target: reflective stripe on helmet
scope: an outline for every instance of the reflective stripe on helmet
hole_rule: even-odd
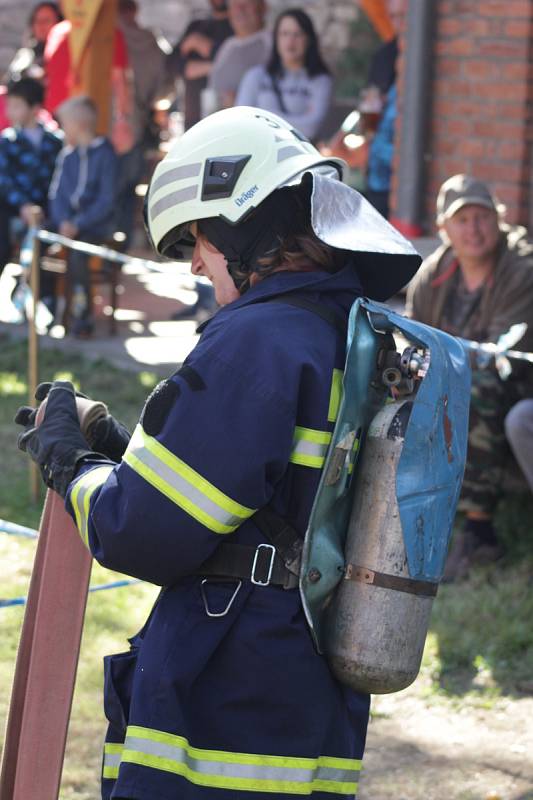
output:
[[[152,205],[150,209],[150,220],[153,221],[161,214],[168,209],[180,204],[196,198],[198,193],[198,185],[192,185],[166,195]]]
[[[84,544],[88,547],[88,522],[90,507],[90,500],[95,491],[106,482],[109,475],[113,470],[113,466],[104,465],[93,469],[83,474],[76,482],[71,492],[70,499],[74,512],[77,526]]]
[[[182,180],[199,176],[202,169],[202,163],[200,162],[191,164],[187,164],[171,169],[155,178],[150,187],[150,191],[153,195],[157,191],[170,183],[174,183],[174,181]]]
[[[129,726],[120,762],[136,764],[149,768],[177,774],[196,785],[214,788],[282,794],[309,795],[316,791],[342,795],[354,795],[357,789],[357,781],[361,767],[361,760],[323,756],[315,758],[299,758],[201,749],[194,747],[183,737],[139,726]],[[118,770],[115,761],[118,750],[116,745],[106,745],[108,752],[108,767],[104,766],[104,777],[116,777]]]
[[[248,518],[254,514],[256,509],[251,509],[231,499],[147,433],[138,425],[129,444],[123,459],[136,473],[192,517],[215,533],[231,533]]]
[[[294,433],[293,448],[290,458],[290,462],[303,466],[318,468],[322,468],[324,464],[329,444],[333,435],[329,432],[311,429],[299,426],[297,426]]]

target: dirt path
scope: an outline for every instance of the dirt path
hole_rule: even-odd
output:
[[[434,695],[424,696],[423,687],[416,685],[396,695],[376,697],[373,704],[374,715],[369,728],[363,774],[360,784],[359,800],[533,800],[533,698],[512,699],[504,698],[494,701],[490,708],[477,707],[469,700],[455,699],[451,701]]]

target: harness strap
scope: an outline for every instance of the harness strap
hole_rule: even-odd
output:
[[[227,542],[220,545],[212,556],[207,559],[198,570],[196,574],[203,577],[212,577],[229,579],[251,580],[255,585],[264,586],[272,585],[290,589],[298,587],[298,575],[291,572],[286,568],[281,557],[277,554],[273,545],[267,544],[261,544],[256,547]]]
[[[283,518],[267,506],[260,509],[253,515],[252,519],[269,544],[261,544],[257,547],[236,544],[228,542],[222,543],[211,557],[204,562],[196,574],[205,577],[209,576],[245,580],[251,580],[254,584],[262,586],[271,585],[281,586],[286,589],[298,587],[303,540],[294,528]],[[346,338],[348,321],[346,317],[330,308],[315,302],[295,293],[284,293],[258,302],[280,302],[309,311],[322,318]]]

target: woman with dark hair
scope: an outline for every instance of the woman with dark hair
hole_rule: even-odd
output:
[[[10,79],[18,79],[24,76],[33,77],[41,81],[44,75],[43,66],[44,50],[46,41],[51,28],[64,19],[57,3],[46,0],[44,2],[40,2],[33,7],[28,19],[28,36],[27,41],[22,48],[18,50],[8,69],[8,75]]]
[[[308,14],[299,9],[289,9],[278,16],[274,27],[272,52],[268,64],[255,66],[245,73],[237,94],[236,105],[254,106],[277,113],[311,139],[316,138],[330,105],[333,82],[328,68],[321,55],[316,31]]]

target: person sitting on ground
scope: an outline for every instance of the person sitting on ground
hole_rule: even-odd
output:
[[[167,60],[167,71],[173,82],[177,75],[183,78],[185,91],[184,104],[184,129],[187,130],[202,118],[201,98],[202,92],[207,86],[208,79],[213,65],[213,61],[220,47],[227,38],[233,35],[233,30],[229,21],[227,4],[226,0],[210,0],[211,16],[192,20]]]
[[[21,237],[27,227],[33,224],[35,206],[46,210],[48,192],[57,156],[62,146],[62,137],[56,132],[48,129],[38,119],[43,100],[44,90],[40,82],[32,78],[26,77],[9,83],[7,88],[6,111],[12,127],[5,129],[0,136],[0,275],[11,256],[12,236]]]
[[[64,131],[67,144],[59,158],[50,189],[50,221],[55,230],[69,238],[87,242],[100,243],[112,233],[116,186],[117,159],[109,139],[96,135],[97,109],[92,100],[85,96],[77,96],[60,105],[57,113]],[[80,336],[91,335],[93,328],[89,276],[88,255],[70,249],[67,261],[67,275],[72,299],[73,333]]]
[[[512,407],[505,419],[505,433],[514,455],[531,490],[533,493],[533,398],[529,397],[521,400]]]
[[[315,139],[330,107],[333,83],[329,70],[321,55],[317,36],[311,18],[302,10],[295,8],[281,12],[274,26],[272,51],[267,64],[254,66],[245,74],[240,84],[235,104],[253,106],[277,113],[310,139]]]
[[[218,108],[226,108],[234,105],[239,84],[246,71],[257,64],[265,64],[270,56],[272,45],[272,36],[265,28],[266,0],[228,0],[229,21],[235,34],[224,41],[218,52],[213,63],[210,76],[209,86],[217,95]]]
[[[514,323],[527,323],[528,329],[516,348],[527,351],[533,350],[533,247],[524,228],[505,225],[501,208],[485,183],[461,173],[450,178],[442,186],[437,197],[437,222],[444,244],[428,257],[408,289],[406,312],[408,316],[457,336],[480,342],[496,342]],[[506,413],[517,399],[533,394],[533,372],[529,365],[515,361],[510,378],[503,382],[493,363],[482,369],[472,357],[472,382],[467,465],[459,507],[466,515],[465,527],[452,543],[445,575],[450,579],[466,576],[471,566],[484,561],[494,560],[502,554],[493,526],[493,517],[510,455],[505,439],[504,420]]]

